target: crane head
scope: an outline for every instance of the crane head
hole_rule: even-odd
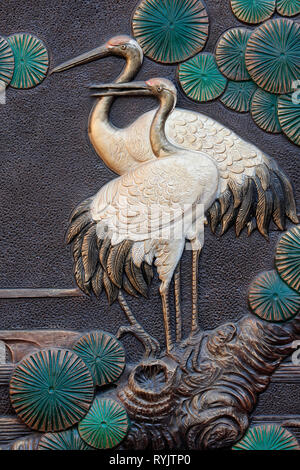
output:
[[[151,92],[151,94],[158,97],[163,94],[172,94],[175,98],[176,100],[177,95],[177,91],[175,85],[169,80],[165,78],[154,78],[150,79],[145,82],[147,86]]]
[[[100,46],[88,52],[82,54],[59,65],[52,70],[51,73],[61,72],[74,67],[80,65],[109,56],[118,56],[123,57],[132,69],[133,75],[137,73],[143,62],[143,53],[141,48],[137,42],[132,38],[126,35],[119,35],[113,37]]]

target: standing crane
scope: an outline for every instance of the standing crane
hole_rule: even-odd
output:
[[[222,197],[211,209],[209,215],[211,228],[214,233],[220,221],[222,225],[221,235],[232,225],[232,203],[233,195],[238,202],[237,194],[246,176],[250,177],[253,173],[253,168],[257,168],[261,163],[263,169],[264,161],[269,158],[255,146],[245,141],[232,131],[208,116],[188,110],[175,108],[166,119],[165,131],[170,142],[188,149],[202,151],[209,155],[221,169],[220,176],[220,182]],[[155,158],[149,139],[150,129],[156,110],[149,111],[141,116],[129,126],[123,129],[116,128],[109,122],[109,114],[115,96],[100,96],[90,114],[88,130],[90,140],[95,150],[102,160],[111,170],[120,175],[127,173],[130,169],[135,168],[140,164]],[[116,83],[123,83],[128,82],[134,78],[140,70],[143,60],[143,53],[141,48],[135,40],[125,35],[120,35],[112,38],[104,44],[75,58],[69,60],[54,68],[51,73],[64,71],[78,65],[86,63],[109,56],[116,56],[125,59],[126,63],[121,73],[116,79]],[[177,319],[181,317],[180,304],[180,264],[179,262],[174,278],[175,308]],[[256,228],[267,238],[267,232],[259,217],[258,222],[253,218],[247,223],[249,235]],[[284,211],[276,210],[273,215],[275,222],[280,229],[284,230]],[[282,200],[283,192],[291,193],[290,183],[285,178],[285,189],[277,182],[278,193],[277,201]],[[240,214],[239,220],[241,223],[236,224],[236,236],[240,234],[243,221]],[[297,220],[291,207],[288,215],[293,222]],[[248,195],[256,192],[256,187],[251,182]],[[181,331],[179,321],[175,337],[180,340]],[[197,267],[193,264],[193,277]]]
[[[209,216],[213,230],[222,223],[222,231],[234,223],[239,234],[246,225],[257,223],[259,229],[266,237],[271,216],[279,228],[284,226],[286,216],[297,223],[295,202],[291,185],[286,176],[280,171],[275,162],[261,152],[236,155],[235,159],[225,165],[203,152],[179,147],[170,141],[165,132],[166,122],[176,103],[176,87],[167,79],[152,79],[145,82],[137,82],[100,85],[95,93],[99,96],[150,95],[158,98],[160,105],[154,115],[150,129],[150,143],[156,159],[141,164],[103,186],[95,196],[80,204],[72,215],[67,237],[69,243],[73,242],[73,252],[75,263],[80,259],[83,267],[79,284],[83,289],[89,286],[97,293],[98,287],[107,277],[118,290],[124,288],[123,273],[133,280],[137,289],[143,273],[155,262],[159,277],[165,329],[167,353],[171,352],[173,344],[171,336],[168,292],[170,283],[183,252],[186,240],[190,241],[193,252],[193,266],[192,295],[193,302],[192,319],[192,334],[198,330],[197,294],[198,259],[202,246],[202,233],[205,214]],[[204,211],[194,218],[192,210],[183,226],[179,215],[185,217],[185,208],[200,204]],[[169,227],[173,225],[177,235],[179,223],[182,231],[180,236],[171,237],[159,236]],[[167,225],[151,208],[152,204],[168,214]]]
[[[232,224],[232,212],[237,210],[240,199],[241,186],[245,189],[245,177],[252,177],[255,172],[261,175],[265,174],[262,190],[265,191],[265,198],[269,199],[268,182],[268,172],[264,171],[270,158],[255,146],[244,140],[226,126],[203,114],[189,110],[174,108],[166,119],[165,128],[166,136],[171,143],[194,151],[202,151],[209,155],[216,163],[220,171],[220,191],[223,196],[210,210],[210,225],[214,233],[220,221],[222,225],[221,234],[225,233]],[[115,96],[99,96],[90,114],[88,131],[90,140],[97,153],[103,161],[111,170],[120,175],[124,174],[142,163],[156,158],[152,149],[149,137],[150,129],[156,110],[152,110],[142,115],[130,125],[125,128],[120,129],[111,124],[109,120],[109,114]],[[143,61],[143,53],[141,48],[135,40],[126,35],[119,35],[112,38],[104,44],[75,58],[69,60],[54,68],[51,73],[64,71],[78,65],[86,63],[109,56],[115,56],[123,58],[126,63],[121,73],[116,80],[117,84],[129,82],[136,76],[140,69]],[[276,206],[280,208],[273,212],[274,221],[280,230],[284,230],[284,211],[281,203],[284,193],[292,194],[291,186],[286,177],[281,185],[276,179],[275,185],[277,189]],[[262,223],[263,217],[258,217],[257,223],[253,217],[247,224],[249,234],[257,228],[263,236],[267,237],[266,224]],[[258,180],[251,179],[248,190],[249,201],[256,191],[261,192]],[[175,296],[177,309],[179,304],[180,276],[179,265],[175,277]],[[290,196],[286,215],[296,224],[297,218],[294,212],[294,206]],[[236,225],[236,235],[239,236],[243,222],[241,212]],[[262,205],[261,212],[265,211]],[[193,266],[193,272],[197,267]],[[235,201],[232,206],[233,197]]]

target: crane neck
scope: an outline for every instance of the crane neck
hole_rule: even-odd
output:
[[[160,105],[156,113],[151,126],[150,135],[150,139],[153,152],[155,156],[159,158],[169,156],[173,154],[178,151],[178,147],[174,145],[167,139],[165,131],[165,125],[168,117],[173,110],[175,106],[176,102],[176,97],[172,93],[168,93],[168,94],[160,96]]]
[[[111,107],[116,97],[110,96],[100,98],[93,109],[91,119],[93,115],[97,120],[101,121],[105,124],[109,125],[109,115]],[[126,62],[125,66],[119,76],[116,78],[115,83],[124,83],[132,81],[137,74],[139,70],[141,65],[129,57],[126,58]]]

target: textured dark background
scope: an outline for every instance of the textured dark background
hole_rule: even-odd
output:
[[[7,89],[7,105],[0,106],[0,156],[1,160],[0,187],[0,288],[50,287],[54,288],[75,287],[70,250],[64,244],[64,236],[70,211],[82,200],[98,191],[103,184],[114,177],[97,156],[88,140],[87,124],[92,102],[87,87],[90,83],[110,81],[116,77],[124,64],[121,59],[108,58],[48,77],[39,87],[26,91]],[[30,32],[42,39],[48,48],[52,67],[67,59],[94,48],[115,34],[131,32],[131,15],[139,1],[133,0],[25,0],[21,2],[6,0],[0,10],[0,34],[6,36],[18,32]],[[245,233],[237,240],[232,230],[219,240],[207,230],[205,244],[201,259],[199,286],[201,325],[205,328],[213,328],[227,321],[239,319],[247,310],[247,289],[252,279],[261,271],[272,269],[274,250],[280,232],[271,230],[269,243],[256,232],[249,239]],[[115,333],[125,319],[117,303],[109,308],[103,295],[100,300],[85,298],[0,300],[0,329],[25,329],[52,328],[85,330],[99,328]],[[227,109],[218,101],[205,104],[194,103],[187,99],[178,87],[178,106],[205,113],[231,128],[244,138],[256,144],[264,151],[274,157],[295,185],[297,201],[300,201],[299,160],[299,149],[282,135],[276,136],[265,133],[254,124],[249,114],[238,114]],[[256,413],[263,414],[291,414],[299,412],[299,386],[289,385],[283,387],[274,384],[261,396]],[[213,52],[218,36],[228,28],[241,25],[231,12],[228,0],[206,0],[210,21],[210,35],[205,51]],[[161,307],[156,282],[152,287],[149,300],[131,301],[133,310],[153,335],[164,341]],[[150,99],[123,99],[114,104],[111,120],[121,127],[131,122],[142,112],[154,107],[156,103]],[[190,314],[190,251],[184,255],[182,272],[184,324],[188,333]],[[175,80],[176,67],[159,65],[146,58],[138,79],[162,76]],[[142,348],[132,338],[126,338],[128,361],[138,358]],[[0,391],[0,413],[8,412],[8,402],[5,390]]]

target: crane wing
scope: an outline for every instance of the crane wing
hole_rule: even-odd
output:
[[[225,233],[230,226],[235,224],[237,237],[247,224],[249,233],[257,227],[263,236],[267,238],[269,224],[272,217],[279,229],[283,230],[285,226],[285,218],[288,217],[293,223],[298,223],[296,208],[292,187],[287,177],[278,167],[275,161],[253,145],[245,141],[235,133],[213,119],[199,113],[176,108],[167,120],[166,127],[166,132],[170,140],[177,145],[193,150],[205,152],[211,157],[218,167],[220,179],[219,196],[208,212],[213,233],[221,224],[221,234]]]
[[[215,165],[208,158],[208,163],[199,161],[196,156],[197,169],[181,156],[171,157],[152,161],[141,165],[133,171],[109,183],[101,189],[95,198],[91,210],[93,219],[98,223],[100,227],[106,226],[108,231],[112,232],[112,244],[116,244],[125,239],[136,241],[160,239],[178,238],[178,233],[182,239],[188,234],[196,209],[198,218],[203,205],[202,218],[204,220],[204,212],[211,204],[215,198],[218,185],[218,174]],[[200,209],[196,207],[198,202],[202,203]],[[184,215],[184,228],[181,224]]]

